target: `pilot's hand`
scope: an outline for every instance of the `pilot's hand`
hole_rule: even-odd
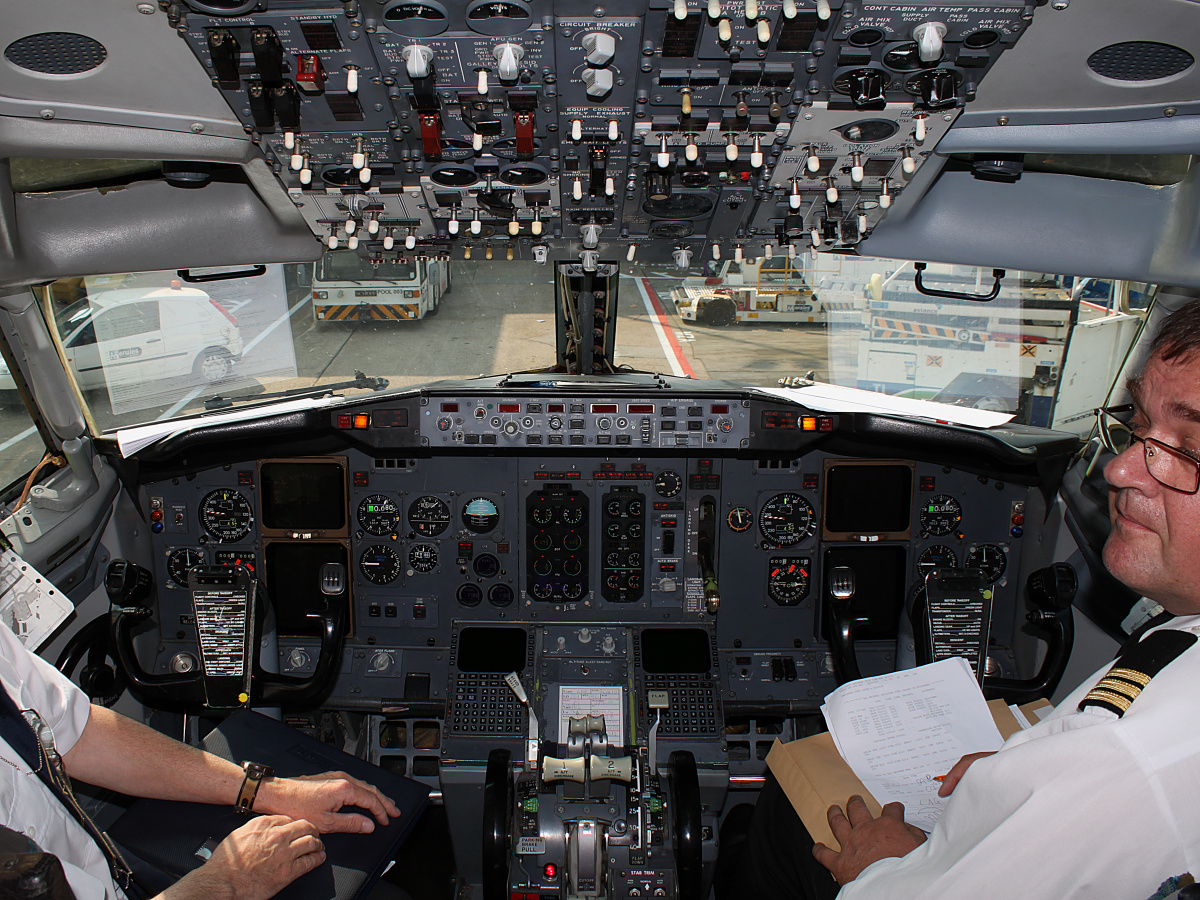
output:
[[[880,818],[874,818],[861,797],[853,796],[847,801],[845,814],[838,805],[830,806],[827,816],[831,830],[842,848],[840,853],[820,843],[815,844],[813,854],[819,863],[829,869],[840,885],[851,881],[871,863],[887,857],[902,857],[925,841],[926,837],[922,830],[904,822],[903,804],[895,802],[884,805]]]
[[[159,900],[268,900],[295,880],[323,863],[326,857],[323,845],[313,825],[303,820],[294,820],[282,815],[266,815],[253,818],[227,836],[217,847],[208,861],[160,895]]]
[[[400,811],[393,801],[373,786],[342,772],[328,772],[318,775],[289,778],[272,778],[264,783],[256,799],[255,810],[286,815],[293,818],[307,820],[321,833],[339,832],[368,833],[373,831],[376,822],[385,826],[390,819],[400,815]],[[357,807],[370,814],[342,811],[343,807]]]
[[[941,797],[949,797],[970,766],[980,759],[991,755],[996,751],[988,751],[969,754],[962,757],[949,771],[944,777],[937,793]]]

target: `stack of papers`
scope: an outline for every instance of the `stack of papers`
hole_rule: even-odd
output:
[[[919,667],[846,683],[828,696],[822,710],[836,749],[880,805],[899,800],[905,806],[905,820],[927,832],[933,828],[948,798],[937,797],[941,777],[965,754],[998,750],[1004,742],[968,663],[961,656]]]

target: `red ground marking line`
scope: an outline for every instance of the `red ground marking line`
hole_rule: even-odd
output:
[[[679,366],[687,377],[696,378],[695,373],[686,359],[672,327],[668,320],[667,315],[657,294],[647,278],[643,278],[642,283],[654,309],[656,317],[666,336],[676,360]]]

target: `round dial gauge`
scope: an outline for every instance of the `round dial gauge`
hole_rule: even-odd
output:
[[[815,524],[813,507],[806,499],[797,493],[787,492],[776,495],[768,500],[761,510],[759,517],[760,530],[765,540],[780,546],[789,546],[800,542],[810,535]]]
[[[167,569],[170,579],[182,587],[188,587],[187,572],[191,567],[203,564],[205,560],[203,552],[199,549],[187,548],[178,548],[171,551],[167,559]]]
[[[467,502],[463,509],[462,514],[464,525],[474,533],[485,533],[494,529],[499,522],[499,513],[496,504],[492,501],[484,497],[476,497]]]
[[[483,598],[482,589],[474,584],[468,583],[460,586],[456,592],[456,596],[460,604],[467,607],[474,607],[479,605]]]
[[[936,568],[953,568],[957,566],[957,557],[952,548],[944,545],[933,545],[922,551],[918,558],[917,563],[918,574],[923,578],[932,570]]]
[[[563,522],[570,525],[577,525],[583,521],[585,514],[583,507],[573,505],[562,509],[561,516]]]
[[[430,544],[417,544],[411,547],[408,558],[410,567],[417,572],[426,573],[431,571],[437,566],[438,558],[437,548]]]
[[[390,498],[381,494],[372,494],[362,500],[358,506],[357,513],[358,520],[363,530],[372,535],[381,536],[392,533],[395,529],[398,520],[399,512],[396,503]]]
[[[753,518],[749,509],[739,506],[730,510],[727,516],[727,524],[730,529],[735,532],[740,533],[747,531],[753,524]]]
[[[956,529],[961,521],[962,515],[962,509],[960,503],[951,496],[943,494],[931,497],[923,505],[920,512],[921,532],[926,535],[937,536],[948,535]]]
[[[222,542],[230,542],[239,540],[249,534],[254,521],[251,506],[247,498],[238,491],[219,489],[211,492],[202,499],[199,508],[199,521],[206,531]]]
[[[488,553],[484,553],[475,557],[472,564],[474,572],[481,577],[488,578],[493,577],[499,573],[500,567],[499,559],[495,555]]]
[[[806,557],[772,557],[769,562],[767,589],[770,597],[780,605],[796,605],[808,595],[811,561]]]
[[[535,524],[544,526],[549,524],[553,521],[554,513],[552,508],[544,506],[538,506],[533,508],[530,514],[532,519]]]
[[[513,589],[506,584],[498,583],[489,588],[487,595],[488,600],[491,605],[499,607],[507,607],[513,602],[514,596]]]
[[[389,583],[397,578],[400,572],[401,564],[399,556],[392,547],[385,545],[371,545],[364,550],[359,560],[360,571],[367,580],[375,584],[381,585]]]
[[[980,544],[970,548],[964,563],[965,568],[972,568],[980,570],[989,583],[995,582],[1004,574],[1007,564],[1007,557],[1004,549],[998,544]]]
[[[428,495],[417,498],[409,506],[407,516],[410,527],[419,535],[426,537],[433,537],[441,534],[449,527],[451,516],[450,508],[445,501],[437,497]]]
[[[655,490],[660,496],[669,498],[677,495],[682,489],[683,485],[683,481],[680,475],[673,470],[663,470],[655,479],[653,483]]]

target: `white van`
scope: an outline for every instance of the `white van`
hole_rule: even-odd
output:
[[[167,379],[181,378],[196,384],[215,384],[229,378],[244,349],[236,318],[202,290],[174,286],[148,289],[130,288],[99,292],[66,307],[56,317],[66,357],[81,389],[139,389]],[[16,385],[5,363],[0,359],[0,390],[14,391]],[[164,330],[164,322],[172,323]]]
[[[236,319],[205,292],[197,289],[171,286],[151,289],[129,288],[99,292],[66,308],[57,317],[65,355],[83,389],[126,386],[184,376],[197,383],[216,383],[228,378],[242,352],[242,342]]]

